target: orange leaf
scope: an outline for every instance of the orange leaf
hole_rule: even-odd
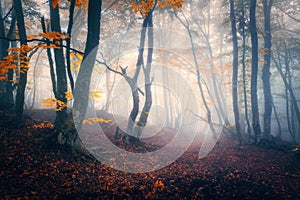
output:
[[[59,0],[52,0],[52,7],[55,9],[57,6],[59,2],[57,1]]]

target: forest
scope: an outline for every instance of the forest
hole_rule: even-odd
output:
[[[299,0],[112,0],[0,0],[0,199],[300,199],[300,4]]]

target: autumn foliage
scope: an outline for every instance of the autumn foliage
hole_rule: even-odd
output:
[[[75,7],[79,8],[83,8],[81,7],[83,6],[87,7],[88,5],[88,0],[76,0],[75,3]],[[58,6],[59,2],[59,0],[52,0],[52,7],[55,8]],[[69,2],[72,0],[68,0]]]
[[[12,47],[7,50],[9,54],[3,58],[0,62],[0,81],[4,81],[8,79],[8,72],[11,68],[12,69],[19,73],[25,73],[30,67],[29,57],[27,54],[38,48],[44,49],[51,48],[60,48],[61,43],[60,40],[64,40],[70,37],[68,34],[66,34],[55,32],[49,32],[45,33],[40,33],[37,35],[31,35],[26,37],[30,41],[40,41],[40,43],[36,45],[31,46],[29,45],[24,45],[20,46]],[[46,43],[46,39],[51,41],[53,42],[48,45]],[[12,82],[18,82],[18,78],[14,80],[9,80]]]
[[[131,9],[135,14],[140,13],[144,19],[145,18],[146,18],[148,14],[154,6],[155,5],[155,1],[153,0],[145,0],[135,3],[133,0],[130,6]],[[183,7],[184,1],[182,0],[164,0],[166,1],[160,0],[162,1],[158,1],[157,4],[160,8],[164,8],[167,6],[174,9],[179,9]]]
[[[13,117],[6,116],[0,119],[1,144],[0,157],[2,162],[0,166],[0,199],[296,199],[300,199],[299,186],[299,158],[296,153],[297,149],[290,152],[251,145],[237,146],[237,141],[222,140],[222,145],[215,149],[200,161],[197,154],[200,147],[196,144],[192,146],[177,161],[162,169],[154,172],[133,174],[115,170],[98,162],[84,160],[80,155],[73,155],[64,151],[51,148],[44,148],[47,137],[53,130],[53,124],[48,121],[26,120],[26,126],[21,129],[13,129],[8,127]],[[115,129],[109,124],[103,128],[109,138],[113,138]],[[44,110],[30,116],[35,119],[40,115],[56,115],[50,110]],[[124,144],[119,148],[125,148]]]

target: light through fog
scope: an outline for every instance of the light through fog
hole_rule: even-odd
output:
[[[227,7],[223,7],[219,0],[207,2],[193,2],[194,6],[187,4],[178,15],[181,20],[186,18],[189,23],[195,46],[195,50],[200,71],[205,95],[209,107],[213,112],[213,121],[217,124],[224,124],[224,117],[220,121],[215,109],[221,101],[225,117],[230,121],[234,121],[231,90],[232,82],[232,51],[230,31],[230,26],[224,19],[227,14]],[[206,113],[197,83],[195,64],[189,38],[186,29],[175,16],[158,12],[154,17],[154,28],[159,30],[154,38],[155,47],[153,58],[153,66],[163,68],[162,74],[167,75],[162,78],[162,82],[167,83],[175,87],[176,81],[172,83],[172,77],[167,77],[168,69],[172,69],[184,77],[192,88],[195,94],[200,112],[193,115],[202,123],[206,118]],[[137,16],[133,25],[130,17],[118,18],[119,14],[113,9],[106,12],[102,20],[101,45],[100,49],[104,54],[104,58],[112,68],[120,70],[119,66],[128,67],[128,73],[134,71],[138,54],[140,28],[142,20]],[[123,101],[124,107],[117,114],[127,119],[132,107],[132,100],[129,94],[124,100],[112,95],[118,91],[122,91],[121,87],[128,92],[129,88],[122,77],[106,70],[105,66],[97,64],[94,73],[101,77],[96,89],[102,98],[95,98],[95,109],[104,109],[109,113],[113,112],[114,102],[117,106],[119,101]],[[50,80],[48,62],[44,51],[33,54],[28,80],[25,108],[46,108],[42,103],[44,99],[54,97]],[[149,115],[147,126],[157,126],[157,130],[163,127],[176,128],[182,111],[177,105],[176,96],[184,94],[184,90],[174,95],[166,96],[167,90],[157,84],[153,84],[152,88],[153,94],[153,106]],[[291,140],[288,125],[284,117],[286,111],[284,106],[285,102],[283,91],[284,83],[278,73],[274,63],[271,72],[272,83],[278,83],[271,86],[274,92],[273,98],[276,105],[279,121],[282,125],[282,137],[287,140]],[[72,41],[75,48],[83,49],[86,30],[86,20],[75,21],[79,31],[73,34],[77,37]],[[277,25],[289,27],[288,36],[293,37],[297,31],[294,20],[286,15],[282,14],[273,21],[278,21]],[[263,94],[261,78],[258,78],[258,97],[261,121],[263,117]],[[250,92],[250,82],[249,78],[251,67],[249,52],[246,58],[246,89]],[[283,28],[273,29],[273,40],[280,45],[280,41],[284,39],[282,34]],[[272,132],[274,136],[279,134],[280,129],[277,124],[275,116],[272,116]],[[247,129],[244,112],[240,112],[241,129],[244,133]],[[240,102],[240,109],[243,110],[242,80],[240,80],[238,89]],[[48,18],[48,4],[40,4],[40,11]],[[73,58],[73,71],[74,78],[78,72],[78,59]],[[300,71],[295,67],[291,67],[293,77],[297,77]],[[62,10],[61,15],[67,19],[67,10]],[[273,13],[281,13],[280,9],[274,6]],[[140,108],[144,101],[144,96],[140,94]],[[62,19],[62,29],[66,30],[66,22]],[[159,74],[152,73],[154,80],[159,79]],[[217,89],[214,88],[213,73],[216,78]],[[263,27],[263,21],[258,19],[258,27]],[[293,66],[297,66],[297,59],[290,61]],[[79,19],[85,19],[86,13],[82,12]],[[263,60],[260,56],[259,65],[262,69]],[[184,35],[184,39],[179,39],[177,35]],[[263,43],[259,42],[259,48],[263,49]],[[173,34],[168,30],[173,30],[179,34]],[[298,82],[294,82],[294,87],[298,88]],[[135,29],[135,33],[126,34]],[[102,56],[98,55],[98,59],[102,61]],[[241,38],[241,31],[237,35]],[[298,99],[299,92],[295,92]],[[250,43],[249,36],[246,42]],[[68,103],[72,106],[72,100]],[[296,13],[294,18],[299,17]],[[144,77],[142,72],[140,78]],[[240,79],[242,75],[240,71]]]

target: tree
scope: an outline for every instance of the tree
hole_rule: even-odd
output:
[[[151,89],[152,81],[150,77],[151,67],[152,63],[153,47],[153,26],[152,13],[149,13],[149,19],[147,27],[148,27],[148,50],[147,61],[146,66],[143,66],[145,85],[145,101],[143,109],[136,127],[135,134],[138,138],[141,136],[143,127],[146,125],[149,114],[152,104],[152,94]],[[155,7],[154,5],[153,10]]]
[[[274,62],[277,69],[278,70],[283,81],[285,86],[291,97],[291,101],[294,106],[295,111],[298,123],[299,125],[300,123],[300,111],[297,103],[297,99],[295,95],[294,91],[292,87],[287,79],[287,78],[284,74],[282,68],[279,63],[281,62],[278,63],[272,55],[272,57]],[[277,49],[277,54],[279,54],[279,52]],[[280,58],[280,55],[278,55],[278,58]]]
[[[13,79],[13,74],[14,70],[10,68],[6,73],[4,68],[4,75],[1,70],[0,85],[0,109],[9,109],[13,107],[14,107],[14,101],[13,94],[14,86],[12,81]],[[0,41],[0,61],[8,55],[9,42],[10,41],[3,38],[11,38],[14,36],[15,28],[16,18],[15,14],[13,14],[8,33],[6,34],[5,30],[6,28],[5,21],[11,11],[12,13],[13,9],[10,9],[9,14],[8,12],[3,18],[2,14],[3,10],[2,9],[2,1],[0,1],[0,19],[1,17],[0,26],[0,37],[2,38]]]
[[[230,0],[230,8],[231,28],[233,45],[233,65],[232,84],[232,90],[233,106],[235,121],[235,125],[237,134],[239,138],[240,143],[242,143],[241,130],[240,131],[239,113],[238,98],[237,89],[238,69],[238,44],[237,35],[236,24],[235,15],[234,0]]]
[[[131,4],[131,8],[135,14],[136,13],[139,12],[142,16],[144,18],[142,26],[140,43],[139,50],[135,72],[133,77],[129,77],[126,72],[126,68],[121,68],[122,72],[121,74],[125,79],[128,83],[130,87],[132,92],[133,102],[133,107],[130,114],[128,121],[127,129],[125,135],[123,135],[122,140],[126,143],[138,142],[141,135],[143,129],[146,125],[149,114],[152,104],[152,96],[151,87],[152,81],[150,77],[152,61],[153,49],[153,23],[152,18],[153,12],[158,4],[162,9],[167,5],[172,8],[177,9],[181,8],[184,2],[182,1],[156,1],[154,2],[150,0],[148,1],[142,1],[136,5],[133,1]],[[144,72],[145,90],[145,95],[146,95],[143,109],[137,123],[136,120],[139,110],[139,94],[140,90],[137,86],[137,82],[141,68]],[[146,31],[148,31],[148,53],[147,57],[146,64],[144,62],[144,58],[143,58],[146,34]]]
[[[25,90],[27,82],[27,73],[29,66],[28,68],[27,59],[27,52],[25,51],[21,53],[20,58],[20,77],[17,91],[15,108],[16,116],[16,125],[19,125],[18,126],[22,124],[23,115],[24,103]],[[26,48],[27,46],[27,39],[25,25],[23,12],[22,5],[22,1],[17,0],[13,0],[13,4],[15,11],[17,20],[17,24],[21,45],[21,49],[22,47]]]
[[[50,48],[47,48],[46,50],[49,64],[50,70],[50,74],[52,86],[52,90],[55,98],[57,99],[57,92],[56,77],[55,73],[54,64],[52,56],[52,53]],[[41,17],[41,23],[43,32],[45,35],[48,31],[49,33],[49,24],[47,28],[46,26],[45,19],[44,17]],[[46,42],[47,46],[50,46],[50,40],[46,38]]]
[[[216,74],[216,68],[214,62],[213,44],[211,40],[212,33],[211,29],[212,25],[216,25],[212,23],[213,19],[211,11],[212,3],[211,1],[199,1],[196,7],[191,1],[191,7],[190,5],[191,13],[191,17],[193,21],[196,25],[197,29],[200,33],[199,38],[203,38],[204,40],[204,44],[207,49],[207,52],[204,52],[208,55],[209,63],[208,61],[211,72],[212,81],[213,85],[212,90],[216,98],[215,97],[213,101],[217,103],[215,103],[217,113],[224,121],[227,127],[230,123],[227,117],[225,110],[225,105],[223,101],[221,100],[223,95],[222,92],[223,92],[219,86],[220,82],[221,81],[218,82]],[[199,8],[197,15],[195,15],[195,8]]]
[[[256,143],[258,142],[258,138],[261,134],[261,131],[259,117],[259,112],[257,94],[257,86],[258,66],[258,40],[256,22],[256,0],[251,0],[250,3],[250,20],[249,29],[251,36],[252,53],[252,57],[251,82],[251,96],[252,116],[252,124],[254,132],[254,142]]]
[[[245,118],[247,126],[248,141],[250,144],[251,136],[251,127],[249,119],[248,106],[247,88],[246,79],[246,53],[247,49],[246,42],[246,25],[245,8],[245,4],[244,0],[242,0],[239,5],[240,5],[241,9],[241,14],[239,18],[239,23],[241,31],[242,39],[242,56],[241,60],[242,64],[242,72],[243,90],[243,100],[244,104]]]
[[[100,26],[102,2],[101,0],[90,0],[88,4],[88,28],[86,44],[84,53],[72,48],[72,50],[84,55],[82,63],[76,80],[74,96],[73,115],[67,115],[67,74],[65,60],[70,59],[70,41],[68,40],[66,46],[62,46],[62,38],[59,42],[55,39],[51,42],[60,45],[59,49],[54,49],[55,62],[56,66],[56,73],[54,76],[54,71],[52,70],[51,74],[53,85],[56,89],[54,92],[58,106],[57,106],[56,128],[57,132],[52,136],[58,140],[58,143],[69,148],[73,148],[78,152],[88,156],[90,155],[85,149],[79,138],[76,128],[80,129],[84,119],[87,108],[89,96],[89,92],[91,77],[95,61],[100,38]],[[54,1],[49,2],[50,6],[51,20],[51,30],[61,34],[59,19],[59,9],[58,5]],[[51,52],[47,50],[50,66],[52,62]],[[68,32],[71,33],[72,25],[72,19],[68,26]],[[74,5],[70,5],[70,19],[74,8]],[[45,24],[42,19],[43,29],[45,33]],[[72,36],[68,34],[64,39],[69,39]],[[66,47],[66,54],[65,56],[62,47]],[[76,2],[72,0],[71,4],[75,4]],[[78,125],[75,129],[74,122]],[[80,2],[85,5],[85,1]],[[45,41],[48,43],[51,41],[47,40]],[[67,73],[70,77],[70,72]],[[89,60],[86,63],[85,60]],[[54,79],[56,74],[56,80]]]
[[[270,76],[271,54],[272,41],[271,28],[271,10],[273,2],[273,0],[264,0],[263,2],[264,18],[264,51],[265,49],[264,56],[264,61],[262,77],[263,82],[264,96],[264,136],[266,139],[270,139],[271,133],[271,127],[272,105],[272,98],[270,82]]]
[[[282,124],[282,129],[287,128],[293,141],[299,141],[299,121],[297,110],[299,111],[299,107],[297,101],[297,94],[299,90],[299,85],[297,79],[299,73],[298,69],[299,63],[299,32],[296,27],[298,27],[299,21],[295,11],[299,9],[299,2],[289,0],[287,1],[275,1],[273,4],[272,27],[272,53],[272,60],[277,70],[272,73],[272,80],[279,79],[283,80],[282,84],[278,84],[278,82],[274,82],[272,86],[273,95],[274,99],[274,103],[277,108],[279,118],[281,115],[284,120]],[[282,107],[286,107],[284,113],[280,111]]]
[[[81,124],[84,119],[85,114],[87,109],[89,96],[89,90],[91,79],[92,74],[95,61],[100,38],[100,28],[101,14],[102,0],[90,0],[88,7],[88,32],[85,50],[84,53],[83,61],[81,66],[76,80],[74,96],[74,103],[73,107],[75,115],[74,118],[79,125]],[[85,62],[88,57],[89,61]]]
[[[181,19],[176,11],[174,13],[176,17],[179,21],[184,27],[187,30],[191,46],[191,49],[197,77],[197,84],[202,101],[205,108],[206,113],[206,117],[196,116],[199,118],[203,120],[208,123],[209,127],[212,132],[213,139],[217,142],[218,136],[214,128],[215,123],[213,122],[212,113],[210,108],[208,104],[208,101],[205,95],[205,91],[204,88],[206,88],[210,98],[210,94],[209,89],[206,83],[202,77],[202,75],[200,71],[199,62],[197,56],[194,39],[191,29],[189,20],[183,12],[181,13],[183,17],[182,18],[184,19]],[[221,120],[220,116],[217,109],[217,111],[219,122],[218,124],[220,124]],[[213,100],[211,97],[211,101],[213,102]]]
[[[54,57],[56,69],[57,84],[56,87],[57,91],[56,92],[56,99],[64,104],[67,104],[67,99],[65,98],[67,90],[67,82],[66,69],[64,53],[62,48],[55,48],[54,51]],[[59,6],[55,4],[55,0],[49,0],[50,18],[51,31],[61,33],[60,18],[59,10]],[[64,123],[67,117],[67,108],[68,107],[64,106],[57,110],[56,115],[55,124],[56,128],[61,129],[61,127]],[[53,43],[62,44],[62,40],[60,39],[55,39]]]
[[[146,124],[147,119],[151,106],[152,102],[151,89],[150,75],[151,69],[153,46],[153,31],[152,29],[153,25],[152,18],[152,14],[156,6],[157,2],[157,0],[152,6],[150,1],[147,5],[152,9],[150,11],[146,11],[140,10],[141,13],[145,18],[142,25],[141,36],[139,50],[135,72],[133,78],[129,77],[126,73],[126,69],[122,69],[122,73],[125,79],[128,83],[130,87],[132,92],[133,102],[133,107],[130,114],[128,121],[127,127],[126,134],[122,136],[122,140],[126,143],[131,143],[139,141],[139,137],[141,133],[142,129]],[[139,89],[137,86],[137,82],[141,69],[143,69],[145,78],[145,82],[146,100],[144,106],[143,111],[140,117],[140,119],[137,123],[135,122],[138,115],[139,109]],[[148,41],[149,45],[148,54],[146,65],[146,67],[144,63],[144,53],[146,34],[147,29],[148,31]]]

